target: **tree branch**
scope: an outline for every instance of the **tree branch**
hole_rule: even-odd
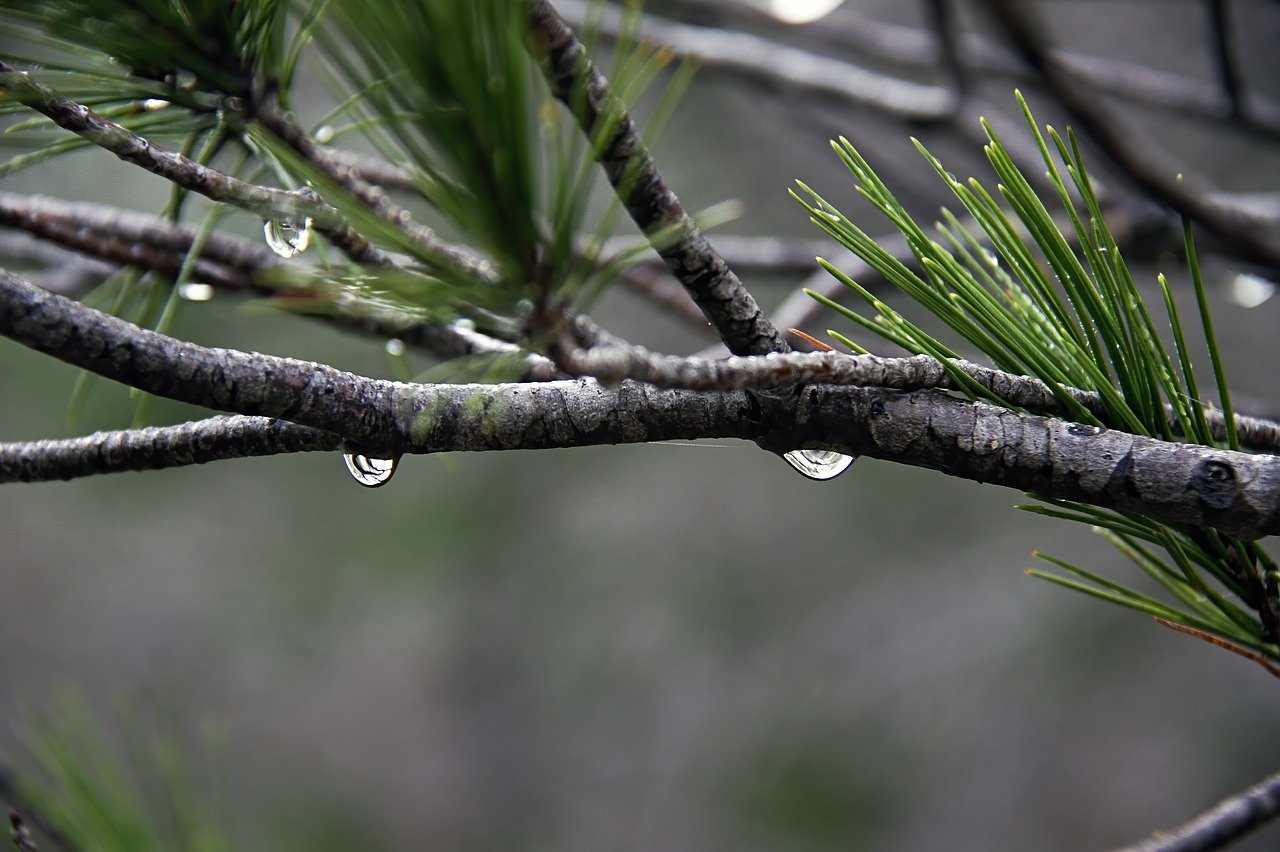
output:
[[[194,241],[194,229],[126,210],[82,202],[73,204],[55,199],[0,193],[0,226],[17,228],[95,258],[172,276],[177,273]],[[384,339],[395,338],[446,360],[475,354],[517,353],[519,348],[455,324],[438,325],[351,310],[318,316],[338,325]],[[216,233],[207,235],[193,271],[193,279],[224,289],[249,291],[265,296],[278,296],[279,289],[263,284],[259,273],[281,265],[280,259],[264,246],[245,239]],[[541,382],[561,377],[547,359],[529,353],[520,380]]]
[[[0,92],[49,117],[55,124],[79,135],[119,157],[171,182],[214,200],[256,213],[266,219],[279,216],[306,216],[312,219],[315,226],[355,262],[381,266],[392,265],[390,257],[345,223],[340,212],[313,193],[288,191],[251,184],[159,147],[125,128],[102,117],[85,106],[58,95],[54,90],[30,78],[27,74],[0,59]]]
[[[1169,443],[960,400],[942,392],[810,385],[790,393],[756,394],[746,391],[702,392],[662,390],[631,382],[609,389],[590,381],[479,385],[408,385],[362,377],[310,362],[199,346],[147,331],[0,273],[0,333],[32,348],[148,392],[233,413],[278,418],[338,435],[372,454],[387,453],[527,449],[715,437],[748,438],[777,453],[811,446],[920,466],[968,479],[1145,515],[1161,522],[1212,526],[1236,538],[1252,539],[1280,532],[1280,457]]]
[[[747,78],[846,100],[904,120],[917,121],[939,121],[951,118],[957,101],[948,89],[875,72],[851,63],[821,55],[749,33],[677,22],[654,15],[644,15],[641,34],[666,46],[679,56],[695,57],[707,67],[737,74]],[[602,34],[616,39],[623,30],[622,17],[616,7],[607,6],[599,17]],[[561,0],[557,5],[565,10],[566,17],[575,22],[585,22],[588,18],[588,4],[577,0]]]
[[[1249,834],[1280,816],[1280,772],[1241,792],[1226,799],[1184,824],[1168,831],[1155,832],[1155,836],[1116,852],[1209,852],[1223,848]]]
[[[342,448],[342,439],[336,435],[283,421],[257,417],[215,417],[206,420],[174,426],[98,433],[81,438],[0,444],[0,483],[66,480],[98,474],[178,467],[228,459],[314,451],[333,451]]]
[[[1085,93],[1072,76],[1054,57],[1039,35],[1044,29],[1025,5],[1011,0],[992,0],[989,7],[1023,57],[1041,76],[1059,100],[1088,135],[1132,182],[1156,201],[1197,222],[1241,259],[1280,267],[1280,246],[1260,232],[1258,222],[1238,208],[1225,206],[1213,200],[1207,187],[1190,177],[1180,182],[1173,177],[1183,171],[1168,161],[1156,144],[1147,139],[1130,124],[1102,105],[1096,94]]]
[[[654,247],[691,295],[733,354],[746,355],[789,350],[788,345],[740,281],[702,235],[673,192],[663,180],[636,127],[602,75],[592,63],[579,39],[547,0],[528,0],[534,34],[545,42],[549,79],[556,96],[572,111],[586,135],[592,139],[601,121],[617,120],[617,128],[598,159],[633,220],[653,243],[659,234],[676,234],[675,240],[655,242]]]

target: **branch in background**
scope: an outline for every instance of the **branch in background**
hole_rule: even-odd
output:
[[[1108,95],[1140,103],[1215,119],[1231,116],[1231,105],[1219,85],[1180,73],[1053,47],[1049,53],[1079,80]],[[809,28],[814,35],[834,47],[852,48],[882,60],[928,69],[937,68],[942,59],[942,49],[933,32],[912,26],[885,22],[865,17],[847,5],[840,16],[831,16]],[[1003,45],[976,32],[966,32],[958,37],[959,55],[963,66],[983,73],[1027,79],[1035,73]],[[1279,131],[1280,105],[1254,97],[1255,108],[1240,127],[1274,138]]]
[[[1237,208],[1224,206],[1212,200],[1210,191],[1195,179],[1176,180],[1174,176],[1182,171],[1163,156],[1159,148],[1100,102],[1097,95],[1084,92],[1070,73],[1057,62],[1040,38],[1043,28],[1026,5],[1010,0],[991,0],[990,8],[1024,58],[1038,73],[1079,125],[1127,177],[1154,200],[1197,222],[1241,259],[1280,267],[1280,246],[1261,233],[1257,222]]]
[[[85,256],[25,232],[12,230],[0,232],[0,258],[36,267],[27,273],[33,281],[44,289],[64,295],[70,296],[87,291],[117,270],[117,265]]]
[[[663,237],[654,246],[734,354],[747,355],[789,350],[788,345],[737,277],[705,239],[672,190],[666,186],[635,125],[588,56],[580,41],[547,0],[529,0],[534,34],[545,42],[549,79],[554,93],[573,113],[589,139],[602,121],[616,121],[618,127],[600,155],[600,162],[632,218],[651,241]]]
[[[1212,527],[1245,540],[1280,533],[1280,458],[1160,441],[1007,410],[929,390],[905,393],[888,389],[809,385],[789,394],[759,395],[747,391],[689,392],[628,383],[609,389],[589,381],[496,385],[408,385],[367,378],[311,362],[198,346],[151,332],[34,287],[4,272],[0,278],[0,333],[24,345],[150,393],[234,413],[276,418],[336,434],[373,454],[388,453],[528,449],[715,437],[749,438],[778,453],[809,446],[910,464],[973,480],[1144,515],[1160,522]]]
[[[0,92],[47,116],[57,125],[81,136],[115,155],[173,183],[217,201],[256,213],[266,219],[281,216],[304,216],[312,219],[316,227],[355,262],[381,266],[392,265],[390,257],[345,223],[339,211],[309,192],[292,192],[251,184],[198,163],[180,154],[161,148],[123,127],[64,97],[0,59]]]
[[[954,88],[956,103],[964,101],[969,89],[968,78],[960,57],[960,33],[952,0],[927,0],[926,5],[929,18],[941,56],[942,66]]]
[[[314,451],[335,451],[342,448],[342,439],[336,435],[283,421],[257,417],[215,417],[206,420],[173,426],[99,433],[81,438],[0,444],[0,483],[66,480],[97,474],[178,467],[228,459]]]
[[[753,80],[782,85],[849,101],[905,120],[918,121],[940,121],[952,117],[957,101],[948,89],[875,72],[851,63],[817,54],[753,34],[677,22],[653,15],[645,15],[640,30],[642,36],[663,44],[680,57],[696,57],[703,67],[735,73]],[[601,35],[616,39],[622,33],[622,16],[615,6],[607,6],[599,16]],[[588,19],[588,4],[577,0],[562,0],[557,4],[571,21],[580,24]]]
[[[1258,829],[1280,816],[1280,772],[1235,795],[1229,797],[1185,824],[1165,832],[1157,832],[1153,837],[1117,852],[1208,852],[1224,848]]]
[[[1226,0],[1209,0],[1208,7],[1214,47],[1214,58],[1220,83],[1230,107],[1230,113],[1233,118],[1243,118],[1245,114],[1244,101],[1243,78],[1232,43],[1230,16]]]
[[[171,276],[177,273],[195,238],[195,230],[150,216],[103,205],[0,193],[0,226],[17,228],[95,258]],[[475,355],[519,352],[518,347],[455,324],[436,325],[376,314],[340,313],[322,314],[318,318],[383,339],[395,338],[444,359]],[[273,252],[255,241],[217,233],[207,235],[191,278],[221,289],[252,292],[266,297],[279,295],[278,289],[264,285],[256,274],[282,263]],[[526,381],[546,381],[562,377],[544,357],[528,354],[520,378]]]

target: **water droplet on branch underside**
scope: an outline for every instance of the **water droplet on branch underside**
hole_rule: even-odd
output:
[[[833,479],[851,466],[857,457],[826,450],[802,449],[784,453],[783,458],[795,469],[808,478],[819,481]]]
[[[310,218],[277,217],[264,221],[264,236],[269,247],[280,257],[288,259],[306,250],[310,243],[312,222]]]
[[[392,477],[398,465],[398,457],[389,459],[372,457],[356,453],[346,453],[344,459],[347,469],[353,479],[363,486],[373,488],[386,484]]]

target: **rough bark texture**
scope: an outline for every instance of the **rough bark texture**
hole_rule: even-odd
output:
[[[700,233],[673,191],[665,184],[636,127],[586,53],[576,36],[547,0],[530,0],[534,34],[545,40],[551,83],[557,97],[574,113],[585,133],[593,139],[600,120],[617,120],[617,128],[599,160],[635,223],[650,237],[660,231],[677,233],[676,239],[654,246],[734,354],[747,355],[786,351],[790,348],[734,273]]]
[[[311,451],[333,451],[341,448],[343,440],[339,436],[284,421],[253,417],[215,417],[207,420],[175,426],[100,433],[80,438],[0,445],[0,483],[66,480],[97,474],[178,467],[228,459]]]
[[[981,403],[963,403],[936,390],[907,393],[871,388],[852,393],[827,386],[804,388],[785,441],[807,433],[806,444],[920,466],[967,479],[1142,514],[1162,522],[1212,526],[1240,539],[1253,539],[1280,532],[1280,458],[1173,443],[1008,410]]]
[[[1211,525],[1237,538],[1252,539],[1280,532],[1280,457],[1169,443],[1006,410],[927,390],[907,393],[880,388],[844,388],[821,385],[771,393],[662,390],[629,381],[611,389],[589,380],[498,385],[408,385],[362,377],[310,362],[198,346],[150,332],[44,291],[5,273],[0,274],[0,333],[47,354],[155,394],[233,413],[279,418],[341,436],[371,453],[530,449],[718,437],[749,438],[778,453],[807,445],[931,468],[955,476],[1143,514],[1161,522]]]

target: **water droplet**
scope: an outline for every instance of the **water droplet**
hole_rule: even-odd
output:
[[[314,140],[319,144],[326,145],[332,142],[337,134],[334,128],[328,125],[323,125],[315,130],[313,134]]]
[[[1099,435],[1105,430],[1101,427],[1083,424],[1073,423],[1068,426],[1067,432],[1073,435],[1085,437]]]
[[[302,218],[300,226],[297,218],[281,217],[264,221],[264,235],[269,246],[278,256],[288,259],[307,249],[310,244],[312,220],[308,218]]]
[[[393,338],[388,340],[385,345],[385,349],[388,354],[397,357],[405,354],[406,348],[404,341]]]
[[[143,101],[142,104],[143,109],[147,111],[158,111],[170,106],[170,102],[166,100],[157,98],[151,98]]]
[[[211,300],[215,292],[213,287],[209,284],[196,282],[188,282],[180,286],[179,291],[179,296],[185,300],[195,302],[202,302]]]
[[[388,459],[371,457],[362,454],[348,453],[344,455],[345,464],[351,476],[361,485],[372,488],[384,485],[391,479],[398,465],[398,457]]]
[[[1248,309],[1257,307],[1268,301],[1276,293],[1276,283],[1261,276],[1250,273],[1240,273],[1233,278],[1228,288],[1227,295],[1232,302],[1240,307]]]
[[[1000,263],[999,257],[991,250],[984,248],[982,249],[985,262],[992,267],[999,267]]]
[[[857,457],[826,450],[803,449],[784,453],[783,457],[792,467],[808,478],[819,481],[833,479],[853,464]]]

